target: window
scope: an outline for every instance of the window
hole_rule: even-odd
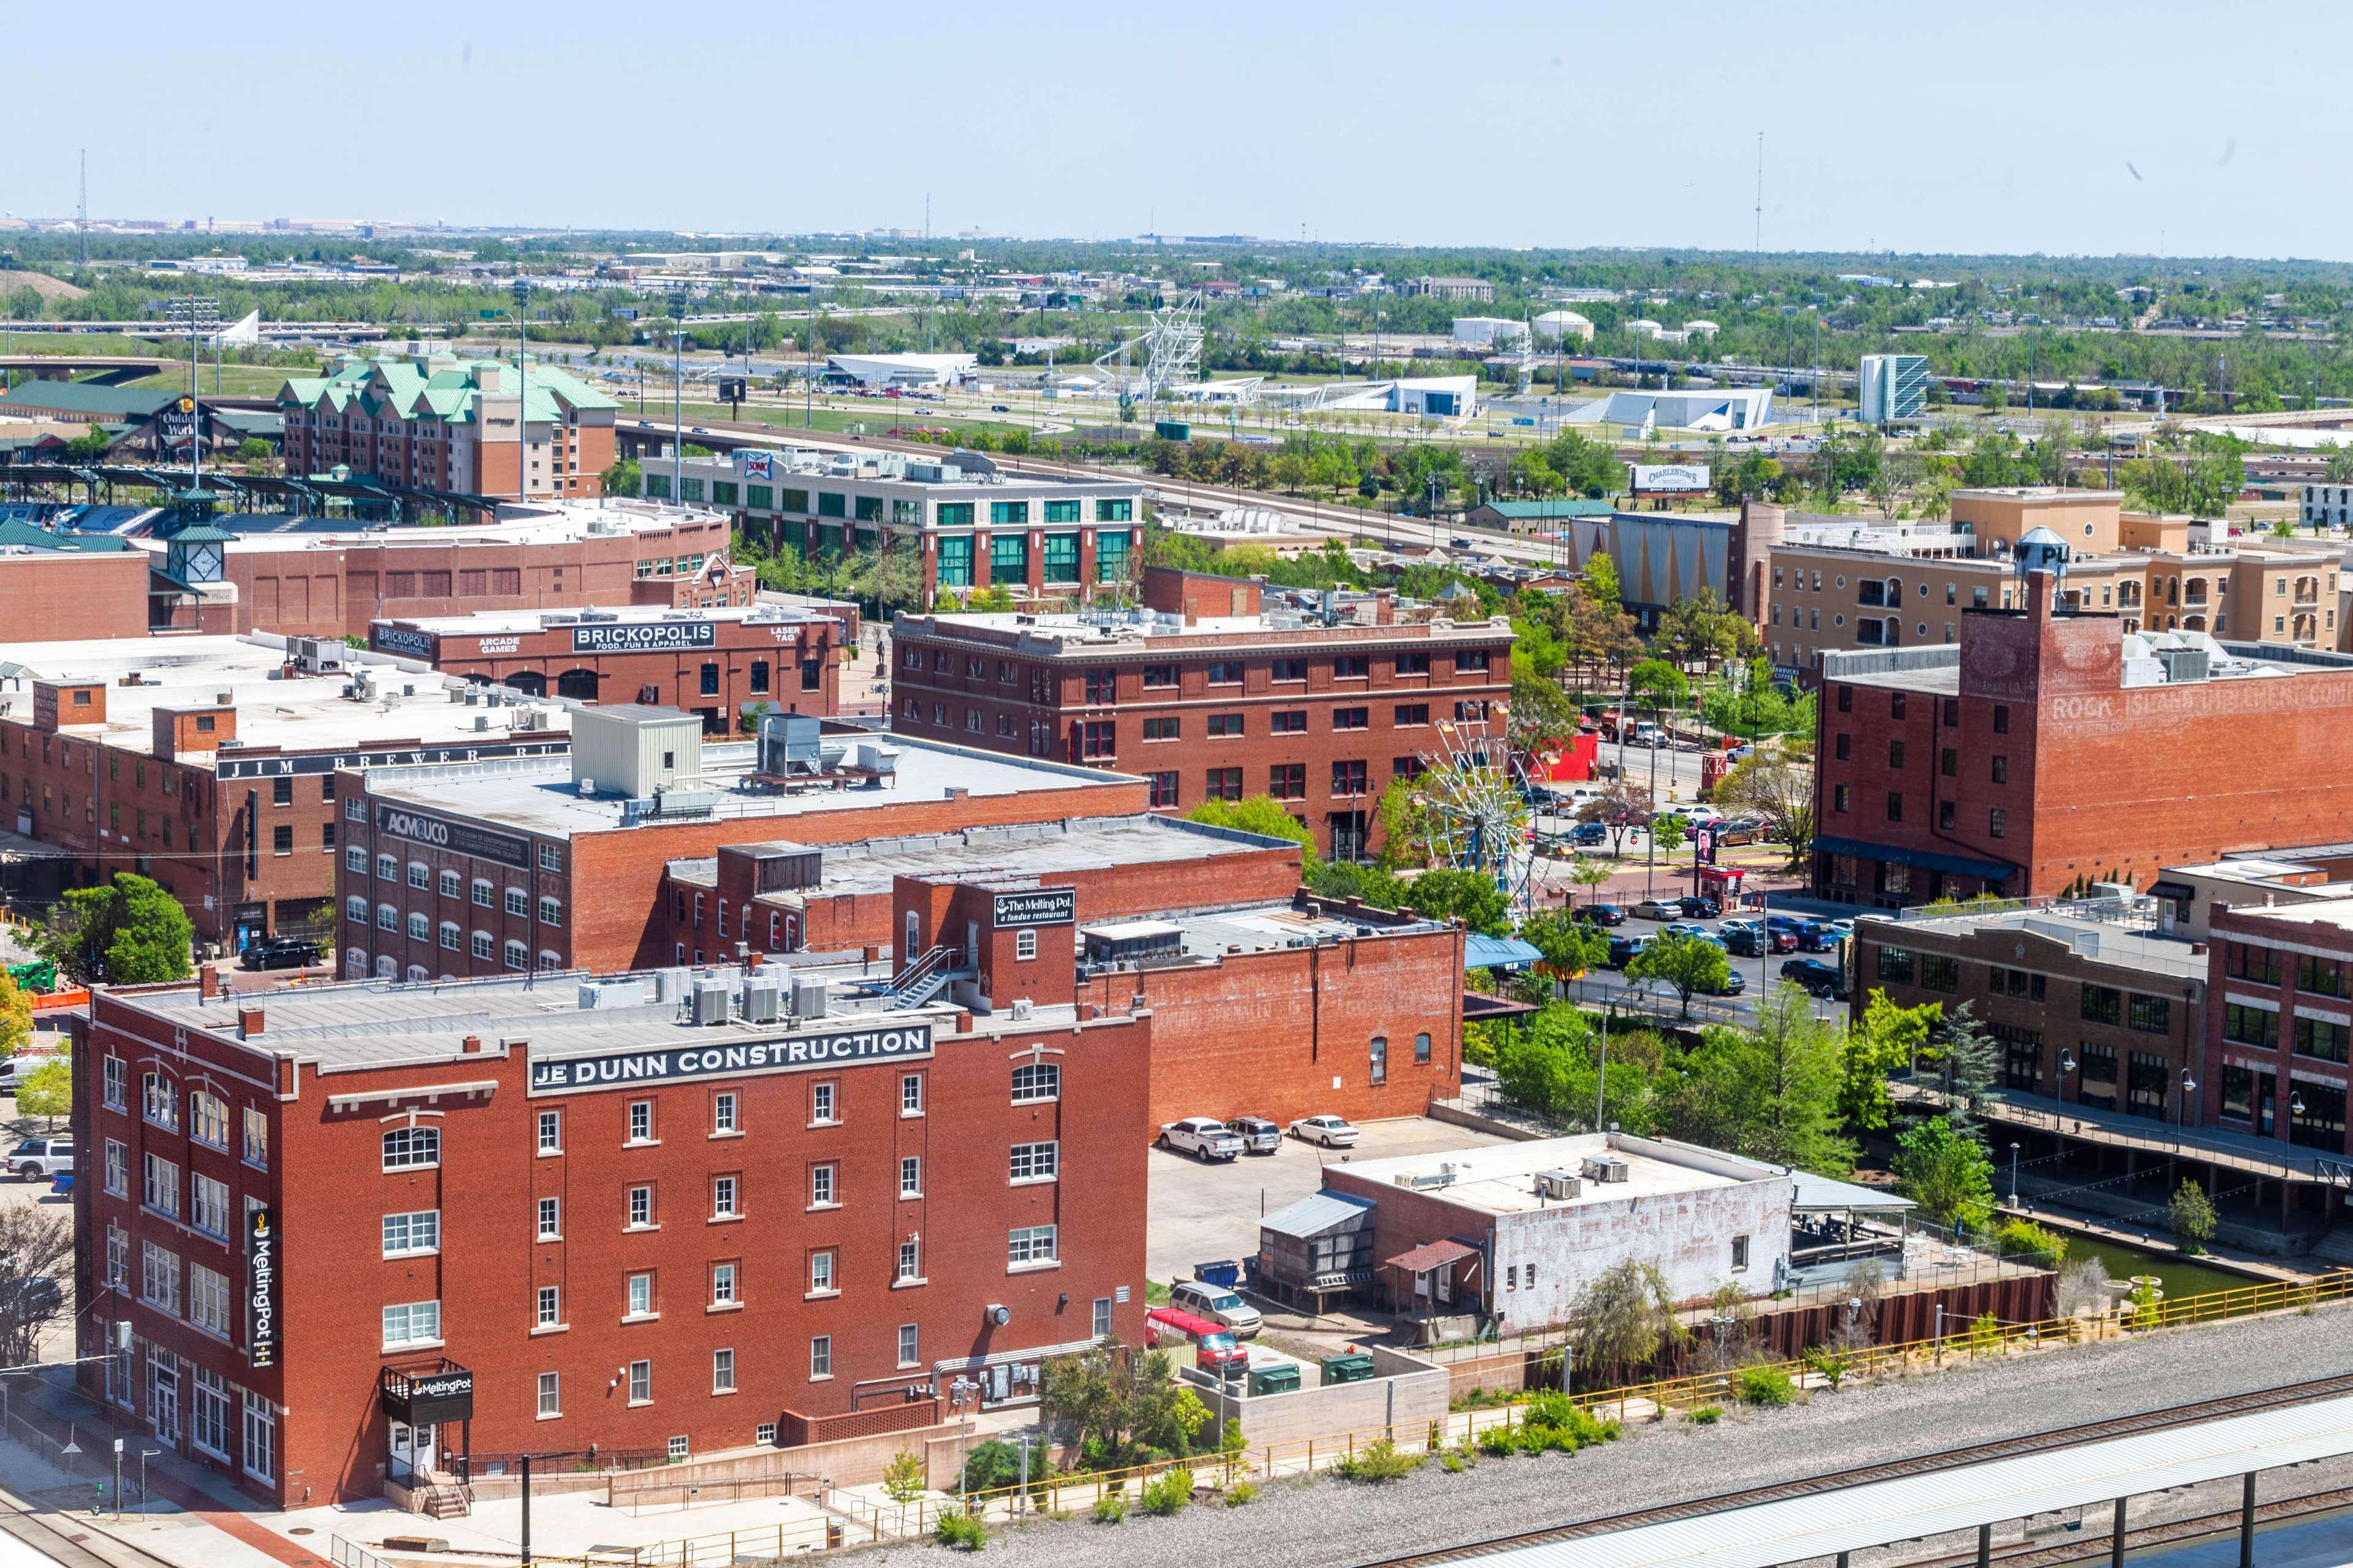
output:
[[[1988,828],[1989,837],[1998,839],[2006,837],[2006,808],[1993,807],[1989,809],[1989,818]]]
[[[1150,805],[1155,808],[1174,807],[1179,804],[1179,788],[1178,774],[1176,771],[1155,772],[1147,775],[1150,783]]]
[[[1841,712],[1851,712],[1852,709],[1852,688],[1841,685],[1838,689],[1836,699],[1836,710]]]
[[[1733,1237],[1731,1244],[1732,1259],[1731,1268],[1736,1272],[1746,1270],[1749,1265],[1749,1237],[1744,1235]]]
[[[1998,784],[2006,784],[2008,772],[2006,755],[1996,754],[1990,758],[1990,781]]]
[[[409,861],[406,868],[406,885],[412,889],[421,890],[427,889],[433,877],[430,869],[424,862]]]
[[[195,1370],[192,1440],[197,1449],[225,1462],[229,1458],[230,1407],[227,1382],[218,1374],[202,1367]],[[221,1278],[221,1285],[226,1291],[227,1280]],[[226,1336],[226,1327],[216,1331]]]
[[[2298,1016],[2295,1026],[2295,1055],[2337,1063],[2346,1063],[2348,1058],[2348,1037],[2353,1037],[2353,1033],[2344,1025],[2326,1020]]]
[[[390,1305],[382,1309],[383,1349],[390,1349],[405,1345],[434,1343],[440,1340],[440,1303],[437,1300]]]
[[[400,874],[400,865],[396,857],[389,854],[378,854],[375,862],[375,875],[379,879],[396,880]]]
[[[561,1240],[561,1199],[552,1196],[538,1198],[536,1205],[536,1237],[540,1240]]]
[[[493,939],[490,932],[480,931],[472,932],[470,941],[470,951],[473,958],[487,961],[493,956]]]
[[[735,1352],[731,1347],[713,1351],[712,1390],[714,1394],[733,1394],[735,1390]],[[673,1458],[684,1458],[687,1438],[674,1437],[670,1440],[674,1452]]]
[[[560,1374],[554,1372],[537,1373],[536,1385],[536,1415],[541,1418],[553,1418],[561,1415],[560,1387]]]
[[[1013,1068],[1011,1099],[1014,1105],[1059,1100],[1060,1064],[1040,1062],[1023,1065]]]
[[[921,1282],[923,1279],[920,1262],[920,1241],[912,1237],[901,1243],[898,1248],[895,1282]]]
[[[656,1316],[653,1275],[649,1272],[636,1272],[626,1277],[626,1315],[634,1318]]]
[[[512,970],[522,971],[527,968],[529,953],[526,944],[519,939],[510,939],[502,945],[501,959],[505,967]]]
[[[1012,1229],[1008,1237],[1008,1268],[1053,1262],[1058,1259],[1057,1226],[1049,1225]]]
[[[1361,654],[1335,656],[1334,659],[1334,679],[1366,679],[1369,671],[1369,656]]]
[[[1084,700],[1089,705],[1106,704],[1115,701],[1116,668],[1089,668],[1084,675]]]
[[[1165,663],[1145,665],[1142,673],[1142,685],[1145,689],[1176,689],[1179,684],[1179,667],[1175,664]]]
[[[264,1169],[268,1168],[269,1122],[267,1113],[259,1108],[248,1107],[242,1112],[243,1131],[243,1157],[246,1163]]]
[[[2138,1032],[2163,1034],[2169,1031],[2169,998],[2132,994],[2129,998],[2128,1023],[2130,1028]]]
[[[1886,798],[1886,819],[1891,822],[1900,822],[1903,818],[1903,796],[1901,792],[1888,792]]]
[[[248,1392],[243,1406],[243,1465],[247,1473],[261,1480],[269,1481],[275,1479],[275,1414],[272,1406]]]
[[[1414,1060],[1417,1065],[1426,1065],[1431,1061],[1431,1037],[1426,1033],[1418,1033],[1415,1037],[1414,1053]]]
[[[1115,722],[1111,721],[1092,721],[1082,724],[1082,757],[1091,759],[1105,759],[1116,756]]]
[[[142,1241],[141,1300],[168,1313],[177,1314],[179,1300],[180,1258],[176,1254],[152,1242]]]
[[[1841,815],[1848,814],[1851,808],[1851,796],[1850,786],[1843,784],[1833,785],[1833,813]]]
[[[1142,739],[1146,742],[1177,741],[1181,734],[1181,721],[1176,717],[1147,717],[1142,721]]]
[[[103,1098],[106,1108],[120,1110],[127,1109],[127,1066],[122,1058],[110,1056],[103,1060]]]
[[[196,1228],[226,1241],[230,1235],[230,1193],[227,1184],[199,1173],[193,1175],[192,1182],[190,1222]]]
[[[715,1176],[712,1188],[714,1218],[725,1219],[741,1217],[740,1198],[740,1179],[735,1174]]]
[[[651,1378],[649,1360],[637,1360],[628,1363],[628,1404],[640,1405],[651,1402]]]
[[[1205,773],[1205,795],[1206,798],[1239,802],[1242,797],[1242,770],[1239,767],[1208,769]]]
[[[2226,962],[2229,976],[2272,985],[2280,984],[2282,952],[2277,949],[2234,942],[2231,943]]]
[[[109,1194],[119,1196],[127,1196],[127,1145],[109,1138],[104,1146],[104,1186]]]
[[[1092,1302],[1092,1332],[1094,1338],[1107,1339],[1113,1331],[1113,1298],[1096,1298]]]
[[[1385,1037],[1375,1036],[1369,1041],[1369,1081],[1376,1086],[1386,1083],[1388,1043]]]
[[[2122,992],[2113,987],[2087,984],[2081,989],[2080,1016],[2085,1021],[2113,1025],[2122,1022]]]
[[[810,1340],[810,1380],[829,1379],[832,1375],[832,1341],[830,1335],[818,1335]]]
[[[820,1082],[812,1086],[812,1122],[820,1125],[832,1124],[837,1121],[836,1107],[836,1085],[831,1082]]]
[[[628,1141],[631,1143],[655,1142],[653,1116],[654,1107],[652,1100],[642,1100],[630,1102],[628,1110]]]
[[[630,1188],[628,1194],[628,1226],[631,1228],[649,1228],[654,1225],[653,1187],[640,1184]]]
[[[144,1120],[168,1130],[177,1130],[176,1088],[171,1079],[160,1074],[151,1072],[142,1076]]]
[[[1836,760],[1842,762],[1851,760],[1851,734],[1841,732],[1834,737],[1834,755]]]
[[[561,870],[561,852],[558,846],[542,843],[538,847],[538,863],[541,870],[556,871]],[[446,889],[454,897],[455,882],[452,877]]]
[[[820,1250],[809,1254],[809,1293],[813,1295],[831,1294],[836,1290],[835,1277],[835,1254],[830,1250]]]
[[[563,906],[559,900],[543,895],[538,901],[538,919],[543,925],[559,927],[563,924]]]
[[[454,921],[442,921],[438,928],[438,945],[443,950],[456,952],[461,950],[463,940],[462,929]]]
[[[366,873],[369,864],[365,849],[356,846],[346,846],[344,856],[344,868],[347,872],[363,875]]]
[[[1399,676],[1426,675],[1430,672],[1430,654],[1424,651],[1397,653],[1394,659],[1394,673]]]
[[[406,935],[412,940],[422,942],[430,940],[431,935],[428,917],[421,911],[411,911],[406,918]]]
[[[1888,764],[1891,769],[1901,770],[1905,764],[1905,744],[1901,739],[1889,742],[1888,757]]]
[[[1362,707],[1350,707],[1332,709],[1333,731],[1339,731],[1363,730],[1368,728],[1368,709]]]
[[[1946,955],[1924,953],[1919,956],[1919,983],[1924,988],[1948,994],[1957,993],[1958,988],[1958,964],[1956,959]]]
[[[914,1156],[902,1156],[900,1161],[899,1194],[902,1198],[919,1197],[922,1194],[921,1159]]]
[[[822,1163],[810,1167],[810,1207],[833,1206],[837,1202],[837,1167],[831,1163]]]
[[[1954,777],[1957,775],[1957,750],[1951,748],[1943,748],[1939,755],[1939,771],[1942,776]],[[1899,747],[1902,742],[1895,742]]]
[[[1393,727],[1418,727],[1429,724],[1429,705],[1425,703],[1396,704],[1393,714]],[[1299,716],[1303,721],[1304,714]]]
[[[1244,735],[1244,715],[1238,713],[1208,715],[1206,722],[1208,738],[1233,738]]]
[[[228,1147],[228,1118],[226,1101],[204,1090],[195,1090],[189,1095],[189,1137],[224,1152]]]
[[[918,1116],[923,1113],[923,1104],[924,1080],[921,1074],[906,1074],[902,1077],[902,1093],[900,1111],[902,1116]]]
[[[1367,763],[1363,760],[1335,761],[1331,765],[1331,795],[1335,797],[1361,795],[1368,792]]]
[[[1910,984],[1914,977],[1914,954],[1907,950],[1891,947],[1881,947],[1877,953],[1876,971],[1878,980],[1883,983]]]
[[[171,1216],[176,1216],[180,1214],[179,1169],[174,1163],[162,1159],[151,1152],[142,1153],[142,1201],[147,1207]]]
[[[1054,1141],[1018,1144],[1012,1145],[1010,1162],[1010,1180],[1016,1184],[1053,1181],[1059,1174],[1059,1142]]]
[[[440,1132],[438,1128],[411,1127],[390,1130],[382,1136],[383,1167],[386,1172],[438,1166],[439,1163]]]
[[[1307,660],[1303,658],[1278,658],[1270,662],[1270,678],[1272,682],[1304,682],[1307,678]]]
[[[901,1324],[898,1333],[897,1365],[903,1368],[918,1365],[920,1362],[918,1324]]]
[[[2225,1005],[2224,1037],[2232,1042],[2265,1048],[2276,1048],[2279,1042],[2279,1015],[2273,1010],[2230,1003]]]
[[[475,879],[470,885],[471,902],[476,906],[485,908],[493,907],[494,889],[491,882],[486,879]]]
[[[1305,763],[1282,763],[1271,765],[1269,774],[1269,794],[1277,800],[1297,800],[1305,798]]]
[[[436,1209],[387,1215],[382,1219],[382,1246],[384,1258],[393,1258],[438,1252],[440,1229],[440,1213]]]
[[[1017,932],[1016,958],[1019,961],[1029,961],[1036,959],[1038,943],[1037,931],[1033,929],[1022,929]]]
[[[715,1306],[732,1306],[739,1303],[738,1286],[738,1265],[732,1261],[712,1265],[712,1304]]]

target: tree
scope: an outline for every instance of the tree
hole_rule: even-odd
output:
[[[1658,1360],[1664,1351],[1681,1346],[1688,1338],[1665,1279],[1655,1265],[1629,1259],[1599,1274],[1575,1297],[1570,1312],[1577,1330],[1577,1361],[1591,1384],[1599,1377],[1608,1385],[1624,1384],[1633,1373]]]
[[[1461,918],[1469,930],[1489,936],[1503,936],[1509,932],[1509,901],[1491,876],[1474,871],[1441,868],[1423,873],[1405,887],[1405,896],[1418,912],[1434,919]]]
[[[1588,921],[1576,920],[1567,908],[1537,910],[1522,921],[1516,935],[1538,950],[1555,979],[1567,978],[1596,967],[1607,957],[1607,935]]]
[[[1841,1174],[1852,1166],[1854,1150],[1837,1131],[1842,1042],[1838,1026],[1818,1019],[1803,989],[1786,982],[1758,998],[1755,1028],[1711,1026],[1662,1092],[1658,1124],[1666,1134],[1756,1159],[1773,1161],[1827,1174]]]
[[[1206,800],[1186,815],[1188,820],[1272,837],[1287,838],[1302,846],[1303,880],[1309,879],[1323,863],[1314,848],[1312,830],[1270,795],[1257,795],[1235,802],[1215,799]]]
[[[1893,1165],[1897,1175],[1899,1191],[1918,1204],[1922,1216],[1938,1225],[1957,1228],[1980,1227],[1992,1212],[1992,1163],[1977,1140],[1956,1129],[1947,1118],[1939,1116],[1916,1124],[1900,1136]]]
[[[1816,828],[1812,769],[1800,767],[1788,746],[1770,753],[1761,750],[1733,767],[1715,787],[1711,798],[1718,806],[1746,812],[1763,823],[1770,835],[1787,847],[1792,867],[1801,867],[1808,861]]]
[[[74,1076],[69,1059],[62,1056],[40,1066],[21,1079],[16,1094],[16,1109],[19,1115],[42,1117],[52,1129],[57,1121],[70,1115]]]
[[[94,463],[103,460],[111,449],[112,438],[102,431],[94,430],[74,437],[65,443],[65,454],[69,461],[76,463]]]
[[[2185,1178],[2169,1201],[2169,1213],[2171,1230],[2181,1250],[2194,1256],[2204,1252],[2217,1227],[2218,1216],[2214,1206],[2205,1193],[2191,1181]]]
[[[1660,856],[1671,855],[1687,842],[1688,824],[1683,817],[1672,814],[1654,816],[1650,826],[1652,846]]]
[[[1599,858],[1578,854],[1566,876],[1572,884],[1586,890],[1588,896],[1588,902],[1592,901],[1596,889],[1615,875],[1615,868]]]
[[[1651,658],[1638,662],[1628,674],[1628,696],[1631,702],[1651,711],[1655,716],[1668,710],[1683,710],[1690,704],[1690,683],[1683,670],[1662,659]]]
[[[30,1288],[31,1279],[59,1279],[71,1266],[74,1248],[71,1210],[26,1205],[0,1209],[0,1351],[13,1366],[33,1362],[42,1329],[63,1311],[62,1292]]]
[[[925,1469],[922,1458],[911,1450],[902,1449],[896,1452],[886,1467],[881,1482],[883,1492],[893,1502],[903,1505],[913,1501],[926,1489]]]
[[[4,967],[0,967],[0,1059],[14,1056],[29,1043],[32,1032],[33,1009],[31,996],[15,982]]]
[[[180,903],[153,880],[130,872],[117,872],[105,886],[66,890],[60,919],[37,939],[39,952],[79,983],[124,985],[168,983],[186,978],[191,970],[193,925]]]
[[[1716,590],[1704,586],[1696,595],[1674,601],[1662,612],[1653,643],[1660,654],[1680,665],[1696,664],[1705,668],[1735,657],[1757,642],[1756,632],[1744,616],[1731,610]]]
[[[1612,855],[1622,855],[1624,836],[1629,828],[1647,823],[1652,814],[1649,795],[1623,778],[1610,784],[1601,795],[1590,798],[1577,813],[1579,822],[1601,822],[1610,833]]]
[[[1894,1071],[1915,1061],[1941,1016],[1941,1005],[1933,1003],[1907,1008],[1891,1002],[1883,990],[1874,989],[1867,999],[1862,1018],[1847,1031],[1838,1109],[1849,1132],[1874,1131],[1887,1127],[1894,1111],[1886,1080]]]
[[[2000,1097],[1995,1086],[2000,1067],[2000,1049],[1974,1016],[1971,1003],[1964,1003],[1942,1019],[1940,1026],[1934,1031],[1928,1058],[1935,1067],[1945,1106],[1945,1116],[1957,1132],[1982,1142],[1984,1134],[1977,1121],[1981,1106]]]
[[[1505,741],[1514,753],[1526,756],[1575,732],[1578,715],[1555,676],[1543,674],[1523,664],[1516,648],[1513,659]]]
[[[1729,957],[1721,945],[1693,936],[1662,931],[1626,963],[1624,973],[1630,981],[1663,984],[1677,992],[1685,1019],[1690,1016],[1690,999],[1695,992],[1720,993],[1728,981]]]

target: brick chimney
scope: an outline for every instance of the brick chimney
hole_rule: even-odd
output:
[[[242,1039],[257,1037],[263,1034],[265,1016],[262,1006],[252,1005],[240,1005],[237,1011],[237,1023],[238,1037]]]
[[[216,998],[221,993],[220,977],[216,969],[208,963],[199,965],[200,995],[206,1000]]]
[[[483,1048],[481,1037],[473,1034],[463,1037],[461,1045],[461,1053],[470,1055],[480,1054]]]

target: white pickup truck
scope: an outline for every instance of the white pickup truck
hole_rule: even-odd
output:
[[[1161,1147],[1176,1152],[1188,1152],[1203,1162],[1237,1160],[1245,1147],[1241,1137],[1215,1118],[1190,1117],[1162,1126],[1157,1142]]]
[[[74,1169],[74,1145],[69,1137],[26,1139],[9,1152],[6,1160],[7,1169],[25,1181],[46,1180]]]

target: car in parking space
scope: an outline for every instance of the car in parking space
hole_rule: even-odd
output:
[[[1606,962],[1608,967],[1622,969],[1630,960],[1647,948],[1651,939],[1648,934],[1630,934],[1613,937],[1609,942]]]
[[[1243,1151],[1243,1140],[1216,1119],[1198,1116],[1182,1119],[1161,1127],[1157,1142],[1161,1147],[1175,1152],[1188,1152],[1203,1162],[1235,1160]]]
[[[1282,1135],[1281,1126],[1268,1119],[1251,1116],[1231,1118],[1227,1123],[1228,1130],[1242,1140],[1244,1152],[1260,1153],[1272,1153],[1280,1151]]]
[[[1725,920],[1718,929],[1728,952],[1744,956],[1759,956],[1774,952],[1794,952],[1797,946],[1795,933],[1768,928],[1761,921],[1747,917]]]
[[[1637,918],[1659,921],[1673,921],[1679,919],[1683,912],[1677,903],[1670,900],[1652,897],[1639,900],[1632,907],[1631,913]]]
[[[1262,1316],[1231,1289],[1195,1280],[1179,1282],[1171,1289],[1170,1306],[1176,1310],[1218,1323],[1240,1339],[1254,1338],[1262,1329]]]
[[[1683,917],[1694,920],[1715,919],[1721,913],[1721,906],[1716,900],[1704,896],[1685,895],[1674,900]]]
[[[315,966],[321,963],[320,950],[315,943],[289,936],[268,936],[250,942],[238,955],[238,967],[248,971],[259,971]]]
[[[1833,950],[1836,942],[1826,922],[1788,914],[1769,914],[1765,918],[1768,930],[1786,932],[1790,936],[1797,951],[1809,952],[1824,952]]]
[[[1598,821],[1577,824],[1567,832],[1567,838],[1571,845],[1580,847],[1596,847],[1608,843],[1609,830],[1607,826]]]
[[[1593,902],[1577,908],[1573,914],[1574,920],[1602,926],[1615,926],[1624,924],[1627,913],[1621,906],[1609,902]]]
[[[1763,824],[1751,819],[1731,819],[1716,822],[1712,830],[1718,844],[1726,847],[1750,845],[1762,841],[1764,835]]]
[[[1698,922],[1684,921],[1671,924],[1662,927],[1659,935],[1672,935],[1709,943],[1720,947],[1725,946],[1723,939]]]
[[[1811,957],[1801,957],[1785,960],[1779,967],[1778,975],[1783,981],[1798,984],[1814,996],[1842,1000],[1847,998],[1848,991],[1843,973],[1839,967]]]
[[[1303,1142],[1314,1142],[1325,1147],[1344,1148],[1353,1146],[1358,1139],[1358,1130],[1343,1117],[1328,1114],[1321,1114],[1293,1121],[1290,1127],[1291,1133]]]
[[[1704,825],[1724,819],[1725,814],[1707,803],[1694,803],[1677,807],[1677,814],[1694,825]]]
[[[75,1157],[73,1140],[69,1137],[50,1137],[24,1140],[8,1152],[7,1168],[25,1182],[46,1179],[73,1168]]]
[[[1745,993],[1746,982],[1744,973],[1737,966],[1727,966],[1722,980],[1716,987],[1698,986],[1694,989],[1699,994],[1718,996],[1736,996]]]

